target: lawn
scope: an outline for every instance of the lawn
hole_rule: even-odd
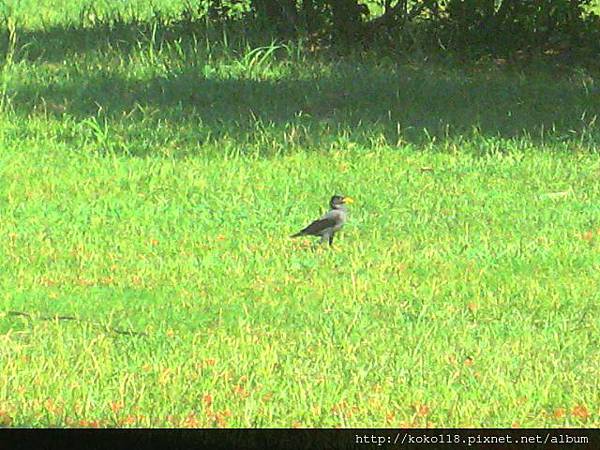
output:
[[[484,427],[600,426],[600,122],[600,75],[590,69],[537,63],[516,67],[500,59],[460,65],[452,60],[358,54],[336,57],[294,43],[260,42],[247,30],[207,29],[195,22],[169,19],[185,2],[155,1],[163,16],[132,8],[117,15],[116,2],[98,2],[93,13],[79,0],[72,0],[60,8],[40,0],[36,16],[24,14],[33,2],[4,2],[7,15],[0,51],[0,424],[7,426],[195,427],[466,426]],[[331,249],[289,236],[322,213],[334,192],[355,197],[348,222]]]

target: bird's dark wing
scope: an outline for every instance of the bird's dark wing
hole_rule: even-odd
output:
[[[323,218],[314,221],[304,229],[292,236],[295,237],[305,235],[318,235],[325,229],[333,227],[336,223],[335,219],[331,218]]]

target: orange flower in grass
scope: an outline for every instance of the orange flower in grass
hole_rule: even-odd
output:
[[[173,415],[169,415],[165,417],[165,419],[166,423],[172,426],[177,426],[177,423]]]
[[[114,277],[110,276],[106,276],[101,279],[101,284],[107,285],[111,285],[115,283],[115,281]]]
[[[587,420],[590,416],[588,409],[583,405],[578,405],[574,406],[571,412],[572,416],[579,418],[583,420]]]
[[[203,396],[202,400],[204,404],[207,408],[210,408],[212,406],[213,400],[212,395],[209,393],[208,393]]]
[[[110,407],[111,411],[115,414],[117,414],[124,406],[122,402],[111,402]]]
[[[13,421],[12,417],[5,411],[0,410],[0,427],[10,427]]]
[[[585,231],[581,236],[582,239],[588,242],[590,242],[594,239],[594,235],[593,231]]]
[[[198,428],[200,427],[200,423],[197,418],[195,414],[195,413],[191,412],[183,421],[182,424],[183,427],[188,428]]]
[[[120,426],[134,425],[137,421],[137,419],[136,417],[132,415],[128,415],[120,420],[119,423]]]
[[[63,410],[63,408],[59,405],[55,403],[52,399],[48,398],[44,403],[44,405],[47,411],[51,413],[51,414],[58,415],[62,414]]]
[[[563,418],[566,414],[566,412],[564,408],[558,408],[554,410],[553,416],[555,419],[559,419]]]
[[[423,404],[416,404],[415,407],[417,417],[424,417],[428,415],[430,411],[430,409],[427,405]]]
[[[419,427],[415,422],[409,421],[402,421],[398,423],[397,427],[400,428],[415,428]]]
[[[57,283],[55,280],[44,277],[42,277],[39,283],[46,287],[51,287],[56,285]]]
[[[220,428],[224,428],[227,427],[227,423],[228,423],[227,419],[231,417],[231,412],[228,410],[223,410],[225,411],[215,413],[213,416],[213,420],[215,421],[215,425]]]
[[[88,279],[84,278],[79,278],[77,281],[77,285],[87,287],[95,285],[95,281],[93,280]]]
[[[239,385],[235,385],[233,389],[233,392],[242,398],[246,398],[250,396],[250,393],[244,389],[245,388]]]
[[[80,420],[78,424],[80,426],[78,427],[87,428],[100,428],[101,426],[101,421],[99,420],[94,420],[90,421],[86,420]]]

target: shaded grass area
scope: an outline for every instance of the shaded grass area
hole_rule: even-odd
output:
[[[289,74],[290,68],[281,68],[282,75],[272,74],[268,79],[230,78],[227,74],[205,77],[206,67],[173,69],[161,76],[143,80],[116,73],[77,73],[51,84],[23,83],[10,93],[17,111],[24,114],[36,109],[52,115],[66,115],[77,122],[97,115],[118,136],[127,141],[141,119],[146,126],[175,123],[194,128],[193,139],[203,142],[229,137],[236,142],[266,147],[264,151],[286,144],[282,150],[327,145],[327,135],[344,133],[348,139],[364,145],[376,137],[391,145],[410,143],[421,145],[434,139],[449,142],[471,135],[487,138],[510,138],[522,136],[539,143],[546,139],[573,142],[588,148],[598,144],[597,118],[600,90],[586,88],[586,78],[575,86],[572,80],[557,81],[551,77],[532,80],[525,76],[496,74],[467,76],[442,70],[361,66],[357,68],[349,64],[332,64],[327,74]]]
[[[103,30],[17,30],[18,43],[2,65],[2,113],[0,124],[0,341],[0,423],[21,426],[598,426],[600,235],[597,74],[582,68],[519,68],[499,62],[462,66],[447,61],[399,60],[362,55],[333,58],[290,44],[267,43],[260,48],[228,35],[143,34],[153,25],[147,22],[102,36]],[[332,192],[355,196],[350,221],[332,250],[314,248],[308,240],[289,240],[287,236],[321,212]]]
[[[153,21],[120,18],[87,25],[18,31],[9,65],[3,70],[5,109],[21,117],[41,116],[59,121],[64,132],[60,139],[73,139],[72,134],[89,134],[97,141],[110,134],[110,151],[132,151],[137,155],[151,155],[167,142],[179,142],[186,150],[167,150],[171,153],[187,154],[194,143],[213,143],[265,155],[302,149],[324,149],[336,144],[337,137],[366,146],[375,140],[390,146],[412,144],[422,147],[432,142],[461,146],[462,139],[501,139],[524,138],[538,145],[568,143],[567,147],[594,148],[598,145],[598,117],[600,97],[596,70],[554,61],[540,61],[514,65],[502,60],[457,65],[449,56],[427,62],[421,57],[363,55],[339,56],[333,50],[311,55],[300,41],[288,44],[265,41],[252,32],[234,33],[231,24],[209,29],[203,23],[158,17]]]

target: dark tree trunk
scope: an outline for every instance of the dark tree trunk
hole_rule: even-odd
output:
[[[361,13],[362,9],[357,0],[329,0],[328,2],[331,8],[333,28],[336,34],[341,37],[348,40],[354,40],[361,34],[362,20]]]
[[[302,14],[305,28],[310,34],[317,30],[317,26],[318,14],[316,7],[313,0],[302,0]]]
[[[251,7],[255,14],[258,20],[270,26],[274,26],[277,31],[287,33],[295,31],[298,25],[298,14],[295,0],[251,0]]]

